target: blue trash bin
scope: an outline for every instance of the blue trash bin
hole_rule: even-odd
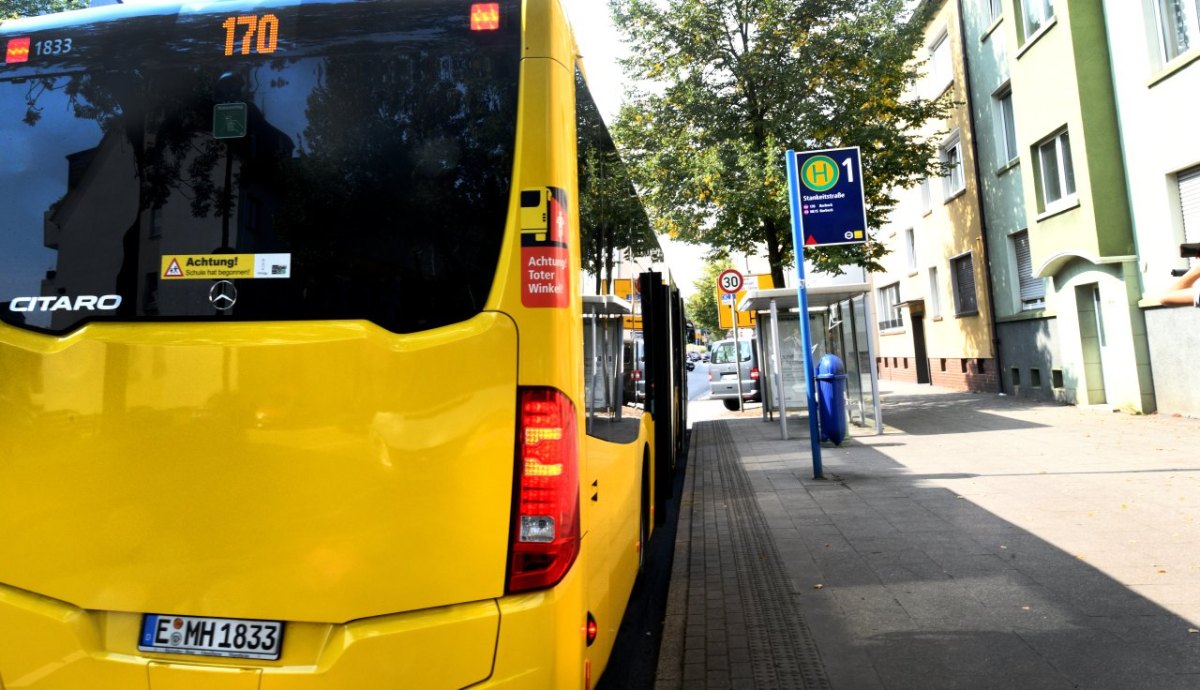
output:
[[[820,360],[815,378],[817,382],[820,436],[821,441],[831,441],[839,447],[847,435],[847,417],[845,407],[846,375],[843,363],[836,355],[826,354]]]

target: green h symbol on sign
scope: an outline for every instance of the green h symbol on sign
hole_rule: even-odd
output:
[[[800,179],[806,187],[815,192],[823,192],[829,190],[837,184],[839,179],[839,169],[835,161],[827,156],[821,155],[812,157],[805,162],[800,172]]]

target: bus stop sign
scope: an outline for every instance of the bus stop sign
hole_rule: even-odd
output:
[[[799,191],[803,242],[806,247],[862,243],[866,241],[866,220],[862,173],[859,147],[794,153],[796,178],[789,181],[795,191]]]

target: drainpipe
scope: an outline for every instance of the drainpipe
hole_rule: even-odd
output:
[[[998,384],[1000,393],[1006,393],[1000,348],[1001,342],[998,334],[995,305],[993,297],[993,287],[987,219],[982,180],[979,164],[980,159],[975,124],[969,63],[966,45],[967,37],[962,0],[956,0],[959,28],[960,51],[963,67],[966,104],[968,111],[968,127],[971,137],[974,175],[976,183],[976,197],[980,213],[980,225],[987,290],[989,321]]]

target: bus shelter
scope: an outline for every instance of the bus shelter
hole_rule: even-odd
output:
[[[626,338],[625,321],[633,312],[629,301],[610,295],[587,295],[583,297],[586,420],[590,434],[600,418],[621,421],[623,405],[637,402],[635,393],[626,382],[626,372],[631,368],[639,368],[634,360],[639,357],[632,346],[634,340]]]
[[[860,283],[811,287],[807,289],[813,363],[827,353],[836,354],[846,367],[846,407],[851,422],[864,427],[872,420],[878,435],[884,432],[878,392],[878,377],[870,332],[871,307],[869,284]],[[738,310],[757,313],[756,335],[766,387],[763,402],[763,420],[770,420],[776,413],[780,416],[783,439],[788,439],[787,418],[789,412],[808,412],[798,294],[795,288],[747,291],[737,306]]]

